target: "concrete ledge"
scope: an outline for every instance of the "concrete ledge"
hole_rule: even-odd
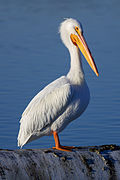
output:
[[[0,179],[13,180],[88,180],[92,179],[99,180],[105,180],[114,179],[112,180],[120,179],[120,147],[115,145],[105,145],[101,146],[81,147],[77,147],[71,152],[64,152],[51,149],[40,149],[12,150],[8,150],[0,149]]]

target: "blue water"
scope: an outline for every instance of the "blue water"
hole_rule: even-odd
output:
[[[65,0],[57,1],[53,0],[49,1],[45,0],[43,1],[36,0],[6,1],[1,0],[0,3],[0,148],[17,149],[17,136],[19,128],[19,121],[22,113],[29,102],[43,87],[55,79],[67,73],[69,69],[69,53],[61,42],[58,31],[59,25],[64,18],[69,17],[75,18],[81,21],[83,26],[85,36],[99,70],[100,76],[97,78],[83,58],[83,64],[86,77],[91,94],[91,100],[87,109],[83,115],[75,121],[70,124],[60,135],[61,142],[65,145],[70,145],[81,146],[106,144],[115,143],[120,145],[120,19],[120,1],[116,0],[86,1],[81,0],[79,1]],[[52,147],[54,143],[53,137],[44,137],[27,145],[23,148],[37,148]]]

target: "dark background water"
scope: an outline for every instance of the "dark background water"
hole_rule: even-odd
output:
[[[91,0],[78,0],[80,1],[66,0],[62,1],[54,0],[49,1],[47,0],[35,0],[17,1],[13,0],[9,1],[0,0],[0,5],[0,148],[6,148],[17,149],[17,136],[19,128],[19,120],[23,111],[31,99],[46,85],[58,77],[67,73],[69,69],[69,53],[61,42],[58,31],[59,24],[63,21],[63,18],[70,17],[75,18],[81,21],[83,26],[85,36],[99,70],[100,75],[98,79],[91,70],[85,60],[83,58],[83,64],[86,77],[91,94],[91,101],[86,111],[82,116],[72,123],[62,132],[60,136],[62,144],[69,145],[74,145],[78,146],[82,145],[95,145],[115,143],[120,145],[120,0],[103,0],[99,1]],[[44,137],[25,146],[25,148],[37,148],[52,147],[54,143],[53,137]]]

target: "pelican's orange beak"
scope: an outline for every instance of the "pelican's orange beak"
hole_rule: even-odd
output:
[[[71,39],[74,44],[74,45],[78,46],[81,51],[83,54],[88,63],[97,76],[99,76],[99,74],[95,63],[90,51],[83,35],[80,31],[78,27],[75,27],[75,29],[78,35],[72,34],[71,35]]]

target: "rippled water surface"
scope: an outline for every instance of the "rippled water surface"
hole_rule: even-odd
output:
[[[120,145],[120,19],[120,1],[116,0],[86,1],[81,0],[79,1],[65,0],[58,1],[54,0],[48,1],[31,0],[29,1],[1,0],[0,3],[0,148],[6,148],[17,149],[17,136],[19,128],[19,120],[23,111],[31,99],[46,85],[55,79],[67,73],[69,69],[69,53],[61,42],[58,31],[59,23],[66,17],[72,17],[81,21],[83,26],[85,36],[99,70],[100,75],[98,79],[91,70],[83,57],[83,64],[86,77],[91,94],[91,100],[87,109],[83,115],[75,121],[70,124],[61,134],[60,136],[62,144],[69,145],[74,145],[78,146],[82,145],[95,145],[115,143]],[[44,137],[25,146],[25,148],[37,148],[52,147],[54,143],[53,137]]]

